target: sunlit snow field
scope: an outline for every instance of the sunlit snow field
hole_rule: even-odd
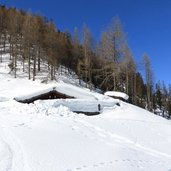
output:
[[[0,65],[0,171],[90,171],[137,171],[141,170],[148,171],[167,171],[171,170],[171,121],[155,115],[135,106],[120,101],[120,106],[116,105],[117,101],[96,93],[93,93],[84,88],[73,86],[77,85],[77,81],[66,76],[67,75],[59,76],[58,85],[66,88],[62,91],[67,91],[66,87],[75,89],[75,93],[78,92],[86,96],[85,106],[88,105],[86,101],[94,97],[98,100],[104,103],[109,103],[109,105],[103,109],[101,114],[93,116],[87,116],[83,114],[77,114],[72,112],[69,107],[61,105],[55,106],[53,101],[45,101],[41,100],[37,101],[33,104],[24,104],[16,102],[13,98],[34,92],[40,90],[46,89],[57,84],[53,81],[48,84],[42,84],[38,76],[35,82],[27,80],[26,74],[18,73],[18,77],[15,79],[9,74],[8,61],[8,54]],[[72,103],[69,104],[72,108]]]

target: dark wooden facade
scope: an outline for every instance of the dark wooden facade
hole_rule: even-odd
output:
[[[125,102],[127,102],[127,100],[121,97],[117,96],[109,96],[115,99],[117,99],[121,100]]]
[[[14,99],[17,101],[23,103],[32,103],[37,100],[41,100],[56,99],[65,99],[70,98],[68,99],[73,99],[74,97],[69,96],[58,92],[54,90],[49,92],[42,94],[26,99],[22,100]]]

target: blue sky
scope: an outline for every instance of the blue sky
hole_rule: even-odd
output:
[[[119,16],[122,22],[124,30],[127,34],[128,41],[133,54],[137,62],[141,60],[143,53],[146,52],[151,59],[154,73],[155,77],[155,81],[159,80],[164,81],[168,84],[171,83],[171,71],[170,67],[171,63],[171,0],[0,0],[0,2],[5,4],[8,6],[13,6],[34,12],[45,16],[54,21],[59,29],[63,30],[69,30],[71,33],[76,25],[80,30],[84,22],[89,26],[94,37],[97,39],[99,38],[100,34],[106,26],[114,16]],[[143,69],[140,64],[138,66],[139,70]]]

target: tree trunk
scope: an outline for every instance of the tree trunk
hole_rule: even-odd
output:
[[[2,47],[0,45],[1,49],[0,61],[2,64]]]
[[[25,57],[24,54],[22,60],[23,58],[23,73],[25,70]]]
[[[34,54],[33,67],[33,81],[35,81],[36,71],[36,54]]]
[[[137,91],[136,90],[136,73],[134,73],[134,104],[137,105],[137,99],[136,95]]]
[[[10,60],[12,60],[12,51],[11,53],[12,46],[11,37],[11,35],[9,39],[10,45]]]
[[[6,53],[6,33],[4,33],[4,43],[3,41],[4,49],[4,53]]]
[[[31,59],[30,54],[30,47],[28,47],[28,76],[30,81],[31,77],[31,60],[30,57]]]
[[[38,51],[38,71],[40,71],[40,54],[41,56],[40,52],[41,54],[40,48],[39,46]]]
[[[54,79],[53,72],[54,74],[53,69],[53,65],[51,63],[51,79],[52,81]]]
[[[16,79],[17,67],[17,57],[16,50],[15,48],[14,57],[14,73]]]
[[[129,85],[129,81],[128,83],[129,80],[128,75],[128,71],[126,71],[126,93],[129,94],[128,92],[129,86],[128,88]]]

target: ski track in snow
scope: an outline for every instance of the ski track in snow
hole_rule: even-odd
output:
[[[92,133],[94,134],[90,135],[81,130],[78,126],[73,126],[76,124],[70,125],[70,126],[73,131],[75,131],[79,132],[84,136],[91,139],[95,139],[97,141],[101,141],[105,143],[106,145],[115,146],[116,143],[118,143],[124,146],[125,147],[144,153],[145,153],[148,155],[153,156],[157,158],[160,158],[160,161],[146,160],[137,160],[125,159],[121,160],[119,159],[112,161],[96,163],[96,164],[90,166],[84,165],[71,170],[86,170],[87,168],[94,167],[94,169],[97,168],[101,167],[105,165],[114,165],[118,162],[126,162],[130,164],[131,166],[136,167],[139,169],[143,169],[143,166],[139,165],[142,163],[147,163],[152,165],[157,164],[165,166],[165,164],[171,164],[171,155],[154,149],[153,148],[149,148],[129,139],[124,137],[106,130],[101,128],[97,126],[95,126],[84,120],[79,118],[78,117],[75,121],[75,123],[81,123],[82,126],[86,127],[86,129],[90,129]],[[137,120],[130,119],[129,121],[136,122],[141,122],[146,123],[145,121]],[[148,123],[154,124],[158,124],[160,125],[161,123],[150,122]],[[106,139],[111,139],[112,137],[112,142],[107,142]],[[168,162],[164,161],[163,156],[164,158],[166,157],[169,161]],[[99,135],[98,138],[95,136],[93,135]],[[129,127],[127,124],[127,129],[129,129]],[[135,163],[141,163],[136,165],[135,164]],[[126,121],[128,121],[128,119],[126,120],[125,118],[125,122]],[[124,119],[118,119],[120,120],[124,120]],[[70,171],[70,169],[68,170],[69,171]]]
[[[15,152],[16,148],[16,141],[13,140],[13,142],[10,140],[10,143],[5,140],[4,139],[7,139],[3,137],[3,138],[1,136],[0,142],[0,146],[2,150],[1,152],[0,152],[2,156],[0,158],[0,170],[5,171],[9,170],[7,171],[17,170],[15,169],[16,167],[20,169],[20,168],[19,164],[17,167],[16,163],[20,163],[22,162],[21,157],[20,160],[18,160],[18,158],[22,156],[21,155],[19,151]],[[9,135],[7,136],[6,133],[2,132],[4,133],[1,132],[1,135],[6,135],[7,138],[8,137],[8,141],[9,141]],[[14,146],[15,143],[15,148]],[[13,145],[11,144],[13,143]]]
[[[136,160],[125,158],[127,159],[118,159],[102,162],[96,163],[92,165],[83,165],[79,167],[77,167],[73,169],[68,169],[67,171],[87,170],[96,170],[98,171],[101,167],[103,171],[103,169],[108,166],[112,167],[112,165],[116,165],[116,163],[122,163],[122,164],[126,163],[131,166],[135,169],[143,169],[143,164],[147,164],[152,165],[158,164],[162,166],[164,166],[167,164],[171,164],[171,155],[166,154],[156,150],[146,147],[143,146],[137,143],[119,135],[115,134],[114,134],[99,127],[93,125],[80,118],[77,118],[73,120],[73,125],[69,125],[70,128],[74,131],[79,132],[79,133],[87,138],[102,142],[106,144],[106,145],[115,146],[116,143],[118,143],[124,146],[125,147],[144,153],[146,153],[148,155],[153,156],[157,158],[160,158],[160,161],[146,160],[144,159]],[[91,135],[87,132],[83,131],[86,129],[89,130],[94,134]],[[169,158],[170,162],[167,162],[163,160],[163,157]],[[109,137],[112,138],[112,142],[108,142],[105,140],[110,138]],[[81,129],[79,126],[80,126],[80,123],[82,127],[85,127],[85,129]],[[98,137],[97,139],[97,135],[99,135]],[[133,121],[135,120],[130,120]]]
[[[22,145],[15,135],[10,131],[12,128],[16,127],[16,125],[12,125],[4,126],[4,123],[2,127],[0,124],[0,150],[2,149],[2,151],[0,151],[0,167],[0,171],[29,171],[27,167],[26,162],[24,158],[24,150],[22,149]],[[0,116],[1,123],[3,123],[3,120]],[[23,124],[20,124],[17,126],[21,126]]]
[[[32,82],[25,79],[25,75],[18,72],[17,79],[13,79],[8,73],[8,56],[7,54],[5,65],[0,63],[0,125],[0,171],[88,171],[171,171],[171,142],[170,133],[171,123],[138,108],[121,102],[120,107],[114,106],[107,108],[101,115],[89,117],[73,113],[67,108],[63,106],[56,107],[52,106],[50,102],[37,102],[34,104],[20,104],[12,100],[16,96],[21,95],[26,92],[30,92],[33,90],[45,89],[46,85],[39,82]],[[93,94],[84,89],[79,89],[80,93],[97,99],[104,100],[105,98],[98,94]],[[68,78],[63,76],[69,83],[66,87],[72,88],[76,81],[74,80],[68,80]],[[44,72],[43,77],[45,78],[49,77]],[[60,83],[62,88],[64,84]],[[149,134],[145,132],[143,131],[149,131]],[[73,89],[77,90],[77,86]],[[66,156],[70,153],[70,157]]]
[[[0,165],[0,168],[3,168],[2,171],[22,171],[28,170],[25,167],[25,163],[23,154],[23,150],[21,149],[21,145],[14,135],[9,131],[5,130],[2,135],[3,135],[2,139],[0,141],[1,142],[3,143],[5,151],[3,152],[7,155],[6,164],[7,162],[6,168],[1,167],[1,163]]]
[[[13,153],[12,153],[11,149],[8,144],[1,139],[0,140],[0,171],[6,171],[11,170],[12,166]]]
[[[87,171],[91,170],[95,171],[106,170],[108,167],[110,171],[111,169],[117,165],[123,165],[131,167],[134,170],[143,170],[145,164],[150,166],[154,165],[158,165],[163,166],[171,164],[171,155],[167,154],[151,148],[146,147],[138,143],[120,135],[114,133],[102,127],[100,127],[89,122],[90,117],[86,117],[83,115],[65,115],[60,114],[55,116],[51,115],[46,116],[44,112],[44,119],[51,120],[64,125],[69,128],[74,132],[78,133],[86,138],[101,142],[109,146],[114,147],[119,144],[128,150],[132,150],[138,153],[144,153],[159,159],[157,160],[153,160],[141,159],[137,159],[123,158],[125,157],[112,160],[98,162],[94,161],[94,164],[87,164],[79,165],[74,168],[69,168],[65,171],[76,171],[83,170]],[[1,123],[0,142],[0,146],[3,150],[0,156],[0,167],[2,171],[18,171],[35,170],[28,167],[25,159],[24,150],[22,149],[22,145],[19,141],[13,134],[10,130],[18,128],[19,129],[23,127],[29,129],[31,129],[29,125],[33,123],[35,119],[39,119],[37,117],[35,118],[31,115],[28,114],[28,117],[20,120],[11,119],[7,125],[5,122],[6,117],[0,117]],[[23,109],[18,108],[14,110],[19,114],[18,118],[22,116],[27,109],[27,107]],[[34,111],[42,112],[36,105]],[[104,118],[99,117],[97,121],[104,120]],[[129,128],[129,124],[124,123],[128,130]],[[164,158],[167,158],[167,161],[164,161]],[[13,113],[11,109],[9,113]],[[133,122],[135,120],[128,120]],[[70,124],[67,124],[69,120]]]
[[[128,139],[119,135],[112,133],[101,128],[96,126],[91,125],[90,123],[86,123],[85,121],[82,121],[80,122],[89,128],[92,128],[94,130],[94,134],[96,134],[96,133],[102,137],[112,137],[113,139],[113,141],[117,142],[125,146],[126,145],[130,148],[135,149],[139,151],[145,152],[156,157],[160,157],[159,156],[162,158],[163,157],[169,157],[167,158],[171,159],[171,155],[164,153],[161,152],[147,147],[142,146],[142,145]],[[99,139],[100,141],[104,141],[105,143],[105,139],[103,138],[104,139]],[[113,145],[112,143],[108,143],[107,141],[107,144]],[[84,134],[85,133],[81,131],[81,133],[82,133]]]
[[[138,160],[124,159],[122,160],[118,159],[114,159],[116,160],[112,160],[104,162],[96,163],[92,165],[83,165],[79,167],[77,167],[73,169],[68,169],[65,171],[73,171],[82,170],[86,170],[88,171],[89,169],[95,171],[95,170],[98,171],[101,169],[105,170],[105,168],[116,166],[117,164],[121,164],[122,165],[126,164],[132,167],[133,170],[143,170],[143,164],[148,164],[153,165],[158,164],[162,166],[165,166],[165,164],[169,164],[170,163],[166,162],[161,161],[163,162],[148,160]]]

